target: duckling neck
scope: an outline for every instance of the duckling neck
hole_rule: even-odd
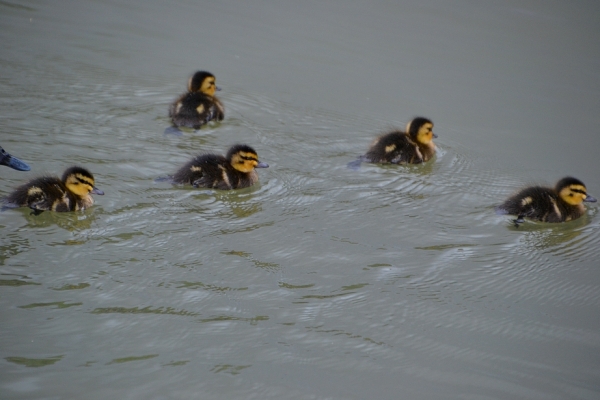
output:
[[[81,197],[78,197],[77,201],[78,209],[84,209],[90,207],[94,204],[94,200],[92,196],[89,194],[86,195]]]
[[[427,161],[432,158],[436,151],[436,147],[434,143],[430,142],[426,144],[420,143],[418,143],[418,148],[422,155],[423,161]]]

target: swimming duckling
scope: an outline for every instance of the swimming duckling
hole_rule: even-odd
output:
[[[413,164],[426,162],[432,158],[436,151],[436,147],[432,139],[438,137],[433,131],[433,124],[431,120],[421,117],[417,117],[408,123],[406,129],[406,133],[401,131],[394,131],[379,137],[374,140],[366,154],[360,157],[357,161],[349,163],[349,167],[358,167],[362,161],[374,163]]]
[[[198,71],[188,80],[188,92],[180,96],[169,108],[169,115],[175,128],[181,126],[196,129],[200,129],[205,124],[212,120],[222,121],[224,117],[224,107],[215,95],[215,91],[222,90],[216,86],[216,79],[214,75],[205,71]]]
[[[46,176],[36,178],[25,184],[19,187],[4,200],[4,208],[28,207],[32,209],[32,214],[37,215],[46,210],[60,212],[82,210],[91,206],[94,202],[91,194],[103,195],[105,193],[94,186],[95,181],[93,175],[87,170],[81,167],[74,166],[67,169],[63,174],[62,178]]]
[[[556,183],[555,188],[550,188],[537,186],[526,188],[509,198],[501,205],[497,207],[497,211],[500,213],[517,215],[517,219],[513,221],[517,227],[524,222],[524,217],[544,222],[564,222],[573,220],[578,218],[585,212],[585,208],[582,203],[585,202],[596,202],[597,200],[587,194],[585,185],[578,179],[571,177],[565,177]]]
[[[268,164],[259,161],[256,151],[248,145],[238,144],[231,147],[225,157],[214,154],[206,154],[195,157],[178,170],[172,178],[173,183],[190,184],[195,187],[212,188],[224,190],[249,187],[258,181],[258,176],[254,168],[269,168]]]
[[[0,165],[4,165],[19,171],[30,171],[30,166],[26,163],[15,157],[6,152],[1,146],[0,149]]]

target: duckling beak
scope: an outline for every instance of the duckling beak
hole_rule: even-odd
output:
[[[438,135],[434,133],[433,134],[433,138],[438,138]]]
[[[256,168],[268,168],[269,166],[268,164],[263,162],[259,162],[255,167]]]
[[[91,190],[90,194],[103,195],[104,195],[104,192],[101,190],[95,187],[94,187],[92,191]]]
[[[587,197],[582,201],[587,202],[597,202],[597,199],[591,196],[587,195]]]
[[[216,86],[215,87],[216,91],[221,91],[222,89],[220,87]]]

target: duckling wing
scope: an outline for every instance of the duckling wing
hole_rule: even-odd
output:
[[[523,190],[508,199],[497,208],[499,210],[509,214],[516,215],[521,219],[525,217],[536,220],[546,221],[556,213],[556,197],[549,188],[538,187],[531,187]]]
[[[44,211],[70,211],[70,200],[65,188],[62,187],[62,183],[53,182],[53,178],[51,178],[47,181],[43,181],[42,184],[30,187],[27,194],[26,206],[33,210],[36,215]]]
[[[419,163],[424,161],[415,143],[411,141],[405,133],[399,131],[395,131],[378,138],[374,142],[369,150],[363,157],[370,162],[375,163],[391,163],[396,164]]]
[[[171,105],[169,113],[171,117],[172,121],[175,126],[182,126],[195,129],[199,129],[205,124],[214,119],[219,120],[223,119],[223,112],[222,105],[209,96],[198,92],[187,93]]]
[[[195,180],[192,182],[192,186],[196,188],[210,188],[212,187],[211,183],[213,182],[209,182],[204,176],[200,178]]]

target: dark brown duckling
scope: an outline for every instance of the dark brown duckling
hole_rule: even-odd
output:
[[[258,180],[258,176],[254,168],[268,168],[268,164],[259,161],[256,151],[248,145],[238,144],[231,147],[225,157],[221,155],[211,154],[206,154],[195,157],[178,170],[172,178],[173,183],[190,184],[196,187],[211,188],[224,190],[244,188],[254,185]]]
[[[432,158],[436,151],[436,147],[432,140],[438,136],[433,131],[433,124],[431,120],[422,117],[418,117],[407,123],[406,132],[399,131],[394,131],[381,136],[374,140],[366,154],[360,156],[358,160],[349,164],[350,167],[358,167],[362,161],[373,163],[414,164],[426,162]]]
[[[21,160],[15,157],[8,153],[0,146],[0,165],[4,165],[16,170],[21,171],[28,171],[31,169],[29,165]]]
[[[499,213],[517,215],[517,219],[513,221],[517,227],[524,222],[524,218],[545,222],[549,222],[553,223],[570,221],[578,218],[585,212],[585,208],[582,203],[585,202],[596,202],[596,199],[588,195],[584,184],[578,179],[571,177],[565,177],[556,183],[554,188],[543,187],[537,186],[525,188],[509,198],[502,204],[496,208]]]
[[[214,75],[206,71],[198,71],[189,79],[188,86],[188,92],[180,96],[169,108],[169,115],[175,127],[186,127],[196,129],[200,129],[205,124],[212,120],[222,121],[224,117],[224,108],[222,104],[215,95],[216,90],[222,90],[216,86],[216,79]]]
[[[44,211],[54,211],[61,212],[82,210],[95,204],[91,194],[103,195],[105,193],[94,186],[95,182],[93,175],[87,170],[82,167],[74,166],[67,169],[63,174],[62,178],[48,176],[36,178],[25,184],[20,186],[4,200],[4,208],[30,207],[33,211],[32,214],[37,215]]]

